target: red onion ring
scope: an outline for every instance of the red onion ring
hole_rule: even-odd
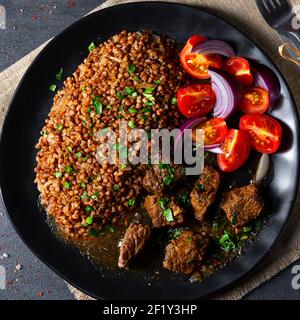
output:
[[[176,137],[175,139],[174,146],[174,150],[176,149],[180,141],[181,140],[185,130],[188,129],[192,129],[196,127],[200,124],[207,120],[207,118],[206,117],[203,117],[199,118],[191,118],[189,119],[179,128],[180,132]],[[211,145],[204,145],[204,149],[209,152],[216,153],[223,153],[223,152],[220,147],[221,147],[221,144],[215,144]]]
[[[216,95],[216,104],[213,110],[213,115],[214,117],[226,119],[238,110],[241,100],[241,90],[240,85],[233,75],[226,71],[210,67],[208,71],[211,77],[212,87]]]
[[[219,154],[223,154],[223,150],[221,149],[221,145],[219,145],[217,146],[213,148],[212,148],[209,146],[205,146],[204,149],[209,152]]]
[[[205,145],[205,149],[213,149],[221,146],[221,144],[213,144],[209,145]]]
[[[281,89],[280,83],[278,78],[273,70],[272,70],[268,67],[262,64],[254,62],[252,62],[251,65],[251,69],[254,80],[254,86],[263,88],[264,89],[268,91],[270,96],[270,103],[269,112],[272,111],[272,110],[278,99],[280,95]]]
[[[180,133],[176,136],[174,144],[174,149],[176,149],[178,144],[182,138],[183,135],[185,130],[188,129],[192,129],[196,127],[198,125],[207,120],[207,118],[206,117],[202,117],[200,118],[191,118],[187,120],[184,124],[180,126],[179,131],[180,129]]]
[[[236,55],[232,47],[227,43],[223,41],[217,40],[208,40],[195,45],[195,46],[192,50],[193,53],[203,54],[204,55],[215,54],[219,54],[228,57],[236,56]]]
[[[204,148],[206,151],[219,154],[219,153],[223,153],[222,149],[221,148],[221,144],[214,144],[210,145],[205,145]]]

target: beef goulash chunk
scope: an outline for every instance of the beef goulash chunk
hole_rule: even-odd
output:
[[[158,228],[169,226],[173,227],[182,224],[184,220],[184,215],[183,210],[178,204],[174,197],[170,197],[161,195],[148,195],[145,200],[144,206],[150,217],[152,221],[153,227]]]
[[[128,266],[128,264],[132,259],[134,257],[140,253],[143,249],[146,243],[150,236],[150,228],[148,225],[136,224],[131,223],[126,231],[120,248],[120,252],[119,256],[118,265],[120,268],[124,268]]]
[[[208,237],[205,237],[198,233],[192,231],[186,230],[181,233],[177,239],[171,241],[167,246],[165,251],[165,255],[163,263],[163,267],[171,271],[185,274],[189,274],[199,267],[204,256],[208,245]]]
[[[147,169],[146,173],[143,179],[143,186],[149,193],[154,194],[160,194],[165,190],[173,186],[185,177],[185,168],[179,165],[165,164],[159,164],[157,165],[153,165]]]
[[[197,220],[203,220],[204,216],[207,211],[209,207],[215,200],[220,181],[220,176],[218,172],[211,166],[205,166],[203,172],[199,178],[196,182],[194,187],[190,195],[191,199],[191,203],[194,209],[194,215]]]
[[[241,228],[251,220],[257,218],[262,212],[264,207],[262,197],[259,195],[258,188],[255,184],[250,184],[250,185],[234,189],[228,192],[224,193],[220,206],[224,210],[226,214],[228,219],[234,228],[237,233],[241,230]]]

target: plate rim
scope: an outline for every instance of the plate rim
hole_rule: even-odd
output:
[[[42,54],[58,39],[62,37],[71,29],[101,12],[112,10],[116,7],[126,7],[142,5],[161,5],[183,7],[196,10],[211,15],[220,20],[239,32],[245,37],[266,56],[269,61],[271,62],[272,66],[279,75],[284,83],[291,98],[291,104],[294,106],[292,112],[295,117],[295,134],[297,137],[298,146],[300,144],[299,133],[299,128],[300,120],[296,102],[288,83],[276,64],[266,51],[243,31],[228,20],[212,10],[193,5],[188,4],[159,1],[141,1],[137,2],[130,2],[118,4],[97,10],[88,14],[72,23],[71,25],[64,29],[50,40],[46,44],[33,60],[25,72],[17,86],[13,94],[4,119],[0,134],[0,151],[3,147],[3,133],[9,125],[7,120],[17,94],[23,83],[35,64]],[[210,293],[201,296],[201,298],[207,298],[226,290],[248,277],[250,272],[255,272],[268,256],[280,239],[286,228],[295,207],[295,204],[297,197],[300,193],[299,187],[300,183],[299,179],[300,177],[300,154],[297,153],[296,161],[297,165],[296,182],[293,199],[290,203],[288,212],[285,220],[268,250],[266,250],[256,262],[253,267],[249,269],[228,284]],[[82,292],[96,299],[105,299],[105,297],[100,297],[89,291],[88,289],[82,288],[78,285],[66,275],[64,275],[55,267],[46,261],[40,254],[36,252],[24,238],[13,222],[3,198],[3,183],[0,178],[0,198],[5,212],[13,228],[22,241],[31,252],[43,263],[51,270],[64,280]],[[193,298],[198,300],[199,296]],[[174,284],[183,282],[177,281]],[[228,264],[234,263],[233,261]]]

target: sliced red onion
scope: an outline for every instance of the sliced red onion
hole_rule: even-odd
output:
[[[182,138],[183,135],[185,130],[188,129],[192,129],[194,128],[203,122],[207,120],[207,118],[206,117],[202,117],[200,118],[192,118],[188,119],[180,128],[179,127],[180,133],[176,136],[174,144],[174,148],[176,149],[178,144]]]
[[[281,89],[280,83],[278,78],[272,69],[262,64],[257,63],[252,61],[251,66],[251,70],[253,75],[254,81],[254,86],[263,88],[269,92],[270,98],[270,103],[269,112],[272,111],[272,110],[278,99],[280,95]]]
[[[174,149],[176,149],[181,139],[183,139],[183,135],[185,130],[188,129],[193,129],[199,125],[200,124],[206,121],[207,119],[206,117],[203,117],[199,118],[191,118],[189,119],[179,128],[180,132],[176,137],[174,144]],[[223,151],[221,149],[221,144],[214,144],[212,145],[205,145],[204,148],[206,151],[214,153],[223,153]]]
[[[222,154],[223,152],[223,150],[221,148],[221,144],[217,145],[214,145],[204,146],[204,149],[209,152],[218,154]],[[213,146],[215,147],[212,147]]]
[[[209,150],[207,149],[213,149],[221,146],[221,144],[212,144],[210,145],[205,145],[205,149]]]
[[[195,46],[192,50],[192,52],[201,54],[205,55],[214,54],[219,54],[228,57],[236,56],[236,55],[232,47],[227,43],[223,41],[217,40],[208,40],[195,45]]]
[[[233,75],[226,71],[210,67],[208,71],[211,76],[212,87],[216,95],[216,104],[213,110],[213,116],[215,117],[222,118],[226,119],[237,111],[239,107],[241,100],[241,90],[240,85]]]

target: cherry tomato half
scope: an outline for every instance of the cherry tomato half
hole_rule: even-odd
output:
[[[180,60],[183,67],[187,73],[194,77],[198,79],[205,79],[210,78],[208,71],[209,66],[212,66],[216,68],[221,68],[222,66],[223,60],[221,55],[216,54],[208,55],[204,55],[191,52],[195,45],[196,45],[207,40],[207,38],[197,35],[190,38],[186,43],[180,54]]]
[[[270,105],[270,101],[269,92],[266,90],[262,88],[256,87],[252,87],[254,88],[249,88],[244,91],[243,95],[243,99],[241,105],[241,110],[245,113],[263,113],[268,109]]]
[[[243,131],[234,129],[229,129],[222,146],[223,154],[217,154],[217,161],[219,166],[222,171],[226,171],[228,172],[236,170],[244,164],[248,158],[250,151],[250,144],[249,137]]]
[[[249,62],[245,59],[241,57],[231,57],[224,61],[223,68],[235,76],[236,78],[243,86],[248,87],[252,85],[253,81],[253,76],[252,76]]]
[[[255,150],[264,153],[273,153],[277,151],[280,145],[282,136],[282,128],[279,122],[272,117],[267,115],[261,114],[248,114],[241,117],[239,126],[241,130],[247,133],[250,139],[251,147]]]
[[[204,145],[208,145],[219,144],[223,142],[228,131],[227,125],[224,119],[220,118],[214,118],[207,120],[199,125],[194,129],[202,129],[204,132]],[[193,141],[196,141],[195,131],[193,129]]]
[[[205,41],[209,39],[201,35],[194,35],[190,37],[187,41],[185,45],[186,46],[190,48],[190,53],[192,49],[195,45]]]
[[[213,108],[216,102],[216,96],[210,84],[192,84],[192,85],[178,89],[177,96],[177,101],[179,109],[184,116],[189,117],[200,117],[210,112]]]

